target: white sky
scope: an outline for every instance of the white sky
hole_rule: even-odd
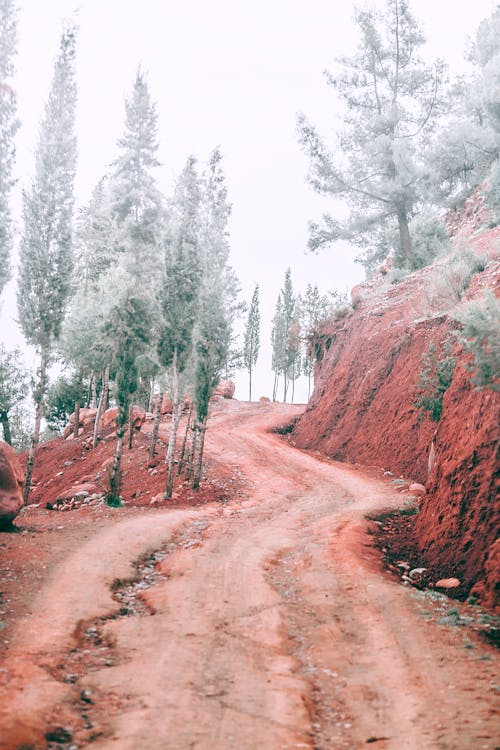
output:
[[[297,145],[295,126],[297,111],[304,111],[325,134],[335,128],[335,107],[331,90],[326,86],[322,73],[341,54],[350,54],[357,42],[352,20],[354,4],[346,0],[251,0],[79,0],[18,0],[20,11],[16,85],[21,126],[18,138],[17,184],[13,203],[18,206],[21,189],[28,184],[33,167],[38,127],[49,88],[63,20],[77,10],[80,32],[77,64],[79,93],[78,125],[79,161],[76,189],[77,205],[87,202],[92,189],[116,154],[116,141],[123,132],[124,97],[129,94],[138,64],[147,72],[151,93],[158,106],[161,168],[158,173],[160,187],[167,191],[191,152],[203,161],[217,144],[222,150],[233,212],[230,226],[233,264],[247,301],[257,281],[262,289],[262,352],[255,378],[254,397],[269,395],[272,387],[269,338],[274,306],[287,266],[291,266],[295,290],[302,291],[308,282],[318,283],[321,290],[350,287],[362,280],[362,269],[353,263],[355,250],[335,248],[316,256],[305,255],[308,219],[318,218],[329,205],[305,184],[307,164]],[[412,7],[428,38],[430,54],[444,57],[454,71],[461,66],[466,39],[495,8],[495,0],[477,0],[463,4],[453,0],[413,0]],[[1,338],[10,344],[15,341],[15,296],[12,283],[4,296],[0,320]],[[236,397],[247,398],[246,375],[238,376]],[[297,401],[305,398],[304,386],[299,388]]]

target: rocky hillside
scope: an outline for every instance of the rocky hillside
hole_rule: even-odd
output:
[[[500,584],[500,556],[498,499],[500,462],[499,451],[500,394],[489,389],[475,390],[466,367],[467,358],[453,333],[457,326],[451,311],[490,288],[500,297],[500,227],[478,232],[477,224],[484,220],[482,204],[469,202],[461,216],[452,216],[455,252],[459,251],[465,237],[475,253],[484,259],[483,269],[473,275],[459,301],[450,281],[450,257],[406,277],[398,284],[389,284],[385,273],[353,290],[353,310],[323,326],[314,343],[318,357],[315,389],[307,411],[294,428],[293,439],[298,447],[317,450],[335,459],[379,467],[427,485],[414,529],[415,540],[423,559],[460,580],[458,595],[467,596],[471,591],[485,604],[497,607]],[[440,421],[433,421],[415,405],[419,395],[416,385],[422,366],[422,357],[432,341],[438,354],[447,342],[457,360],[451,384],[444,395]]]

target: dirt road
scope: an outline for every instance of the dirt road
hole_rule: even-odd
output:
[[[460,629],[436,624],[428,618],[429,602],[384,575],[366,532],[365,513],[401,504],[401,496],[386,484],[347,466],[325,462],[293,449],[266,428],[298,412],[292,407],[232,403],[212,418],[206,449],[217,459],[233,466],[247,478],[246,495],[227,504],[191,510],[152,510],[93,531],[51,571],[25,622],[17,629],[0,682],[0,749],[5,750],[54,747],[129,750],[268,750],[361,748],[369,745],[392,750],[493,750],[499,746],[499,724],[494,712],[498,658],[490,648],[465,643]],[[138,571],[133,564],[142,557]]]

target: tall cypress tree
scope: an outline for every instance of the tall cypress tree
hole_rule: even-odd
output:
[[[14,0],[0,0],[0,294],[10,275],[10,254],[12,239],[12,229],[9,202],[10,190],[13,184],[12,173],[15,157],[14,137],[19,125],[16,113],[16,95],[10,84],[14,70],[13,60],[15,55],[17,20]]]
[[[257,361],[258,357],[260,342],[260,322],[259,299],[259,286],[256,285],[252,298],[247,319],[244,341],[244,364],[249,374],[249,401],[251,401],[252,393],[252,373]]]
[[[199,230],[200,190],[195,158],[190,156],[177,182],[172,209],[172,214],[165,251],[165,280],[160,295],[162,310],[161,329],[158,346],[158,354],[161,364],[170,370],[172,387],[172,423],[166,457],[167,475],[165,498],[171,498],[173,488],[175,444],[182,406],[182,394],[180,380],[191,355],[195,324],[197,318],[202,271],[200,251]]]
[[[77,154],[75,130],[76,91],[75,74],[76,29],[71,26],[63,31],[54,70],[53,80],[40,129],[39,142],[36,152],[36,171],[31,187],[24,195],[24,231],[21,244],[19,279],[17,301],[20,324],[27,341],[36,348],[40,358],[37,382],[33,392],[36,408],[35,424],[28,458],[24,498],[27,503],[40,431],[40,426],[47,383],[47,367],[54,344],[59,336],[69,293],[73,260],[72,239],[73,188]]]

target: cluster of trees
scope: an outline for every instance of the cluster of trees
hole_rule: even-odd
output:
[[[159,191],[155,174],[158,167],[157,113],[144,73],[139,69],[125,107],[125,129],[118,143],[119,155],[95,188],[88,204],[79,209],[75,222],[73,189],[77,155],[75,128],[76,99],[75,64],[77,29],[69,24],[62,33],[52,83],[41,124],[35,158],[35,175],[24,197],[17,300],[19,322],[26,340],[38,354],[38,369],[32,386],[36,413],[27,466],[25,501],[27,501],[43,417],[47,414],[48,371],[56,359],[72,373],[51,386],[51,418],[63,415],[69,399],[74,403],[76,432],[80,405],[88,403],[98,407],[94,440],[96,444],[99,418],[108,403],[110,387],[118,409],[115,459],[110,472],[108,503],[120,503],[122,451],[133,398],[139,396],[151,407],[156,396],[158,420],[162,391],[168,387],[173,402],[172,425],[167,454],[166,498],[172,494],[176,437],[186,392],[192,398],[191,439],[188,470],[195,488],[199,485],[209,402],[222,372],[231,368],[233,336],[231,328],[237,305],[238,284],[229,263],[228,220],[231,212],[220,151],[215,149],[204,166],[190,156],[169,197]],[[0,282],[7,281],[12,234],[8,211],[8,193],[14,152],[13,138],[17,125],[14,96],[10,87],[0,84],[0,228]],[[15,43],[16,15],[12,0],[0,0],[0,82],[11,74]],[[23,379],[18,377],[17,354],[0,351],[0,367],[9,394],[0,393],[0,413],[5,437],[9,438],[8,415],[18,398]]]
[[[273,400],[277,399],[278,391],[281,377],[283,388],[283,402],[287,401],[291,384],[291,400],[293,404],[296,380],[302,375],[306,375],[308,382],[308,399],[310,394],[315,358],[312,342],[313,335],[321,323],[330,318],[333,312],[347,304],[347,296],[337,292],[321,294],[317,285],[308,284],[303,295],[294,295],[291,274],[291,269],[286,270],[283,286],[278,296],[271,330],[272,356],[272,369],[274,373]]]
[[[446,248],[447,236],[440,217],[445,210],[458,205],[481,183],[489,183],[488,200],[497,217],[500,207],[500,6],[480,25],[469,53],[474,73],[453,82],[449,81],[445,64],[439,59],[428,65],[420,55],[425,39],[407,0],[387,0],[385,10],[356,9],[355,19],[359,34],[359,46],[353,56],[340,59],[335,72],[326,72],[327,82],[343,105],[335,148],[331,149],[303,113],[298,120],[299,142],[310,160],[309,181],[316,192],[343,200],[351,211],[345,220],[324,214],[322,221],[310,223],[309,249],[315,250],[338,240],[348,240],[363,251],[359,258],[369,273],[390,254],[395,268],[413,270],[428,264]]]

